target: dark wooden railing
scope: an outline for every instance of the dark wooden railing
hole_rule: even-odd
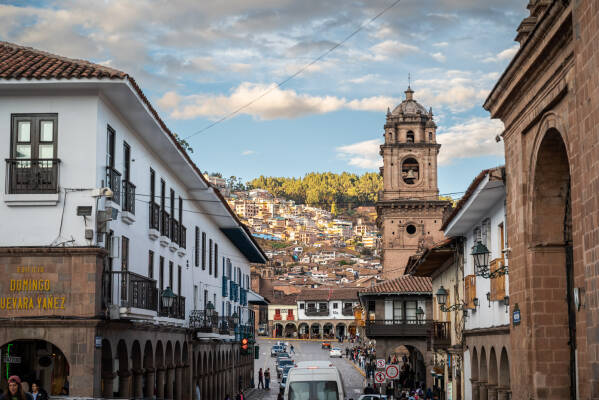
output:
[[[135,215],[135,189],[136,189],[135,185],[128,181],[123,181],[123,198],[122,211],[128,211]]]
[[[352,316],[354,315],[353,310],[354,309],[350,307],[348,308],[343,308],[342,311],[342,315],[345,316]]]
[[[451,341],[450,322],[442,322],[436,321],[432,323],[431,336],[432,342],[435,349],[441,349],[449,347],[451,345]]]
[[[206,310],[193,310],[190,314],[190,328],[202,332],[212,332],[214,328],[218,327],[218,313],[214,312],[212,316],[208,317]]]
[[[161,300],[159,303],[159,308],[158,315],[163,317],[167,317],[179,319],[185,319],[185,297],[183,296],[176,295],[170,308],[163,305]]]
[[[6,182],[5,186],[7,194],[58,193],[59,187],[59,169],[60,159],[6,159],[7,166],[6,175]]]
[[[127,271],[104,272],[103,289],[105,304],[113,304],[122,307],[146,309],[146,310],[157,311],[158,295],[158,291],[155,280]]]
[[[329,310],[327,309],[315,309],[307,308],[305,311],[306,316],[325,316],[329,315]]]
[[[426,337],[429,333],[432,321],[430,320],[417,320],[366,320],[365,322],[366,336],[370,337],[385,336],[397,336]]]
[[[162,210],[162,214],[161,235],[164,236],[169,237],[170,233],[170,217],[168,213],[166,211]]]
[[[120,205],[121,189],[121,173],[112,167],[108,166],[106,168],[106,184],[113,192],[112,201]]]
[[[179,244],[181,248],[186,249],[186,227],[182,225],[180,225],[180,229]]]
[[[149,203],[150,209],[150,229],[152,229],[159,230],[160,226],[160,207],[158,204],[154,203]]]

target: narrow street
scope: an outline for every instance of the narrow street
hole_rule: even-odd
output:
[[[331,342],[332,346],[341,347],[343,351],[343,358],[329,358],[329,351],[321,348],[321,341],[286,340],[289,345],[293,344],[296,354],[290,356],[296,361],[321,360],[330,360],[339,370],[343,379],[346,392],[346,398],[357,399],[362,392],[365,384],[365,380],[361,374],[354,366],[354,364],[345,357],[345,348],[350,345],[347,343],[340,344],[335,342]],[[248,398],[251,400],[276,400],[279,389],[279,380],[276,375],[275,358],[270,356],[270,352],[271,346],[281,339],[272,339],[258,338],[257,343],[260,347],[260,359],[255,361],[255,381],[257,386],[258,378],[258,372],[261,367],[264,370],[269,367],[271,371],[271,379],[270,390],[257,390]]]

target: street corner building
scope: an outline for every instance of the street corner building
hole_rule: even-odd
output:
[[[17,375],[29,383],[39,379],[49,394],[85,398],[129,398],[190,399],[199,388],[202,399],[216,399],[251,385],[253,372],[254,305],[265,301],[250,289],[250,263],[264,263],[267,257],[215,188],[210,185],[154,109],[133,78],[123,72],[84,61],[71,59],[0,41],[0,123],[3,127],[1,179],[0,287],[0,387],[6,392],[8,375]],[[247,350],[239,344],[244,338],[251,342]]]
[[[599,65],[599,11],[596,0],[560,1],[531,0],[528,5],[530,13],[520,24],[516,38],[520,48],[485,101],[484,108],[504,123],[503,137],[506,161],[506,203],[509,270],[510,357],[510,377],[512,399],[599,399],[599,305],[597,288],[599,283],[599,86],[596,81]]]

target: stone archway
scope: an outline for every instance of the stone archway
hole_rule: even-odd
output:
[[[471,373],[472,395],[471,399],[478,399],[480,394],[479,389],[478,381],[479,377],[479,362],[478,355],[476,347],[472,347],[471,369]]]
[[[145,373],[144,388],[144,397],[148,398],[152,398],[154,395],[155,380],[154,355],[151,341],[147,340],[144,347],[143,362],[143,369]]]
[[[306,323],[300,323],[298,327],[298,337],[304,339],[309,338],[310,332],[310,328],[308,324]]]
[[[284,333],[284,337],[289,338],[293,338],[297,337],[297,327],[295,323],[287,323],[285,326]]]
[[[283,337],[283,332],[284,328],[282,323],[275,323],[273,326],[273,337],[278,338]]]
[[[133,342],[131,354],[132,368],[131,372],[132,376],[132,384],[131,393],[134,398],[138,399],[143,398],[143,380],[142,359],[141,346],[138,340],[136,340]]]
[[[159,340],[156,345],[155,357],[156,375],[156,399],[160,400],[164,399],[165,381],[165,374],[166,374],[164,357],[165,357],[162,341]]]
[[[488,376],[488,389],[490,398],[497,398],[495,394],[497,389],[498,381],[498,364],[495,349],[496,348],[492,347],[490,353],[489,357]],[[493,395],[490,394],[493,392]]]
[[[531,326],[534,360],[553,359],[551,363],[535,361],[535,372],[548,378],[543,390],[559,391],[568,390],[571,398],[576,398],[577,373],[576,368],[576,312],[574,304],[574,268],[572,212],[570,173],[570,166],[567,148],[559,131],[554,127],[549,127],[543,136],[539,137],[538,147],[533,155],[531,170],[532,181],[530,203],[531,227],[528,250],[531,263],[531,295],[535,300],[532,304],[531,315],[538,315],[538,318],[527,321]],[[544,342],[549,330],[556,345],[547,346]],[[565,382],[561,379],[551,379],[568,370],[569,381]],[[567,353],[568,357],[552,357],[558,353]]]
[[[509,361],[507,351],[503,347],[500,358],[499,377],[498,400],[506,400],[511,397],[510,392],[511,394]]]
[[[114,385],[114,379],[116,375],[113,370],[113,356],[111,344],[109,340],[103,338],[102,342],[101,369],[102,397],[106,398],[110,398],[114,397],[115,390]]]
[[[172,342],[169,340],[166,345],[165,354],[165,370],[165,386],[164,393],[165,399],[172,400],[174,397],[174,370],[173,347]]]
[[[340,338],[344,338],[347,334],[347,327],[345,323],[338,323],[335,327],[335,333],[336,337]]]
[[[118,372],[119,381],[118,388],[118,396],[122,398],[126,398],[130,397],[131,375],[129,364],[129,359],[127,346],[124,340],[121,339],[118,343],[117,348]]]
[[[318,339],[321,338],[321,327],[319,323],[312,323],[312,325],[310,327],[310,338],[314,338]]]
[[[323,338],[330,339],[334,338],[334,327],[332,323],[331,322],[327,322],[323,325],[322,330],[322,332]]]
[[[396,358],[401,370],[405,372],[399,377],[403,387],[410,388],[414,388],[419,387],[420,383],[426,383],[429,377],[427,373],[427,366],[428,364],[422,349],[412,345],[400,345],[391,349],[385,354],[383,356],[391,357],[391,361]]]
[[[479,374],[480,390],[479,388],[481,398],[485,399],[488,398],[488,393],[487,389],[488,381],[488,365],[486,351],[483,346],[480,351],[479,366]]]

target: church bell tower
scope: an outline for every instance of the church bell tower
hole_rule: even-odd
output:
[[[444,235],[440,229],[445,212],[451,207],[451,202],[444,200],[440,200],[437,179],[437,158],[440,146],[436,141],[436,125],[433,119],[432,109],[427,110],[413,98],[414,92],[409,86],[405,93],[406,97],[392,112],[388,109],[384,129],[385,140],[379,149],[384,161],[380,171],[383,177],[383,190],[377,203],[377,222],[383,237],[383,274],[387,280],[402,275],[409,257],[415,254],[426,246],[443,239]]]

